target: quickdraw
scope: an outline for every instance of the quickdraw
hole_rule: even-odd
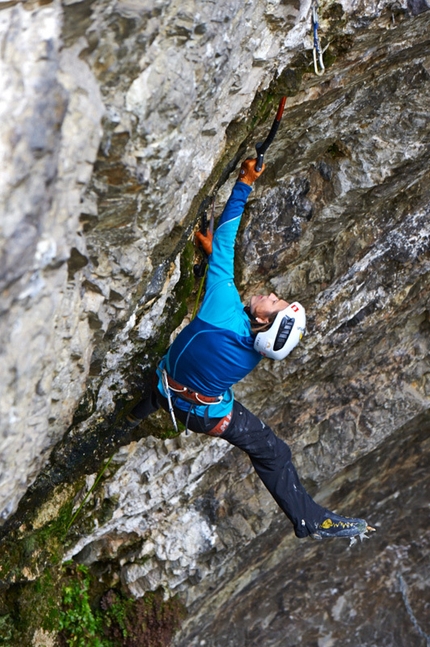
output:
[[[320,45],[318,34],[318,0],[312,0],[312,14],[313,36],[313,54],[314,68],[315,72],[318,76],[322,76],[325,72],[325,68],[323,60],[323,52]]]
[[[174,411],[168,380],[166,369],[162,369],[161,375],[162,377],[162,382],[164,391],[165,391],[168,404],[169,413],[176,433],[179,433],[178,427]]]

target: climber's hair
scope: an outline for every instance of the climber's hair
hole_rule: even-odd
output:
[[[269,321],[264,323],[258,322],[250,310],[250,306],[246,306],[244,309],[250,321],[252,334],[257,335],[258,333],[267,331],[270,328],[278,313],[273,313],[269,315]]]

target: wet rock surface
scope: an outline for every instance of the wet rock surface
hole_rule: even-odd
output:
[[[430,13],[426,1],[403,4],[321,4],[321,25],[327,70],[321,78],[312,73],[309,6],[295,3],[84,3],[10,4],[0,9],[2,48],[1,146],[7,169],[0,186],[2,207],[1,254],[2,305],[1,488],[3,532],[7,540],[12,528],[42,527],[87,478],[76,508],[108,457],[117,452],[67,541],[67,555],[90,566],[105,587],[120,584],[136,597],[163,585],[168,595],[179,593],[190,614],[176,640],[177,647],[264,646],[419,646],[428,643],[428,574],[423,560],[428,548],[428,442],[430,391],[429,335],[429,179]],[[190,278],[193,260],[188,243],[201,202],[217,188],[216,211],[219,215],[237,173],[231,169],[267,134],[280,95],[288,94],[287,108],[277,137],[266,157],[267,169],[250,196],[237,244],[237,278],[244,301],[253,293],[272,291],[306,305],[309,332],[287,363],[264,363],[236,389],[237,396],[291,445],[298,470],[312,495],[340,512],[366,517],[378,530],[371,540],[347,550],[347,542],[310,543],[294,539],[288,524],[253,473],[247,457],[225,443],[195,435],[170,438],[169,418],[156,415],[131,435],[123,431],[123,415],[137,399],[170,336],[195,303]]]

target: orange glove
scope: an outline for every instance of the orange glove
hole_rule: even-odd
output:
[[[252,185],[255,180],[262,174],[265,168],[265,164],[263,164],[261,172],[256,172],[255,168],[257,160],[255,159],[247,159],[242,163],[239,175],[238,180],[248,185]]]
[[[208,257],[212,252],[212,246],[213,234],[208,230],[205,236],[201,231],[197,231],[195,235],[195,239],[196,245],[200,245]]]

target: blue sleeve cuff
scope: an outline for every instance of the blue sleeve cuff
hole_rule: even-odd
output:
[[[246,203],[249,195],[252,190],[252,187],[240,181],[237,181],[234,186],[230,196],[226,204],[218,224],[218,227],[228,221],[242,215]]]

